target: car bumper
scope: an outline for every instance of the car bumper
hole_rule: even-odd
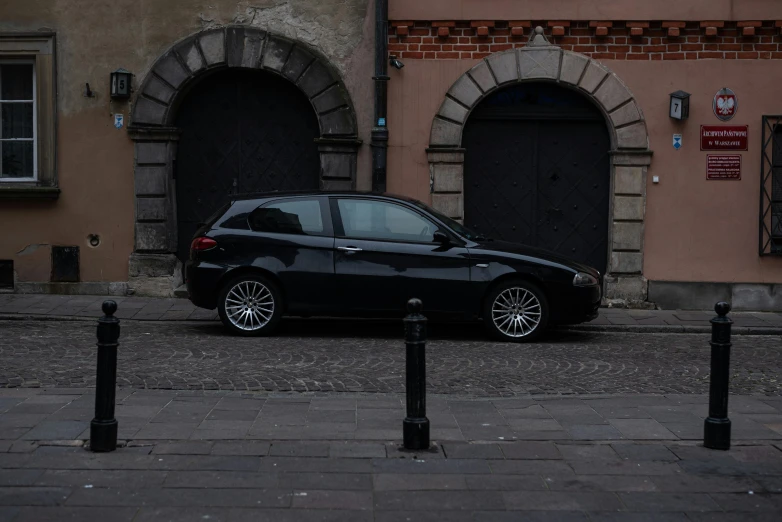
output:
[[[592,287],[574,287],[569,291],[567,296],[562,296],[560,304],[552,312],[550,322],[554,324],[577,324],[590,321],[598,317],[601,300],[601,286],[594,286]]]
[[[189,260],[185,265],[186,283],[189,300],[196,306],[212,310],[216,308],[220,281],[228,269],[223,266],[205,262]]]

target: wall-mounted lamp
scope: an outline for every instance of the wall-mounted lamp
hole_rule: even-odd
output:
[[[110,95],[112,99],[128,99],[131,94],[131,85],[132,73],[122,68],[110,73]]]
[[[679,90],[670,94],[670,118],[678,120],[686,120],[689,116],[689,103],[690,93]]]
[[[389,58],[389,64],[393,67],[398,70],[401,70],[404,66],[404,64],[394,55],[390,55]]]

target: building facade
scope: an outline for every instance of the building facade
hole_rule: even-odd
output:
[[[614,2],[465,0],[420,2],[399,0],[390,3],[389,50],[406,64],[403,70],[392,71],[389,89],[389,190],[416,196],[489,236],[528,242],[590,263],[606,274],[605,298],[619,305],[646,306],[653,302],[664,308],[710,308],[719,300],[732,301],[735,309],[782,310],[782,260],[777,255],[782,245],[782,178],[774,179],[780,160],[775,116],[782,111],[775,87],[782,76],[782,3],[759,0],[692,2],[623,0]],[[671,92],[689,92],[689,118],[681,120],[671,118]],[[722,120],[716,94],[724,88],[723,103],[732,103],[729,121]],[[707,132],[747,137],[719,139],[720,143],[700,143]]]
[[[3,112],[0,217],[7,226],[0,238],[0,284],[18,291],[171,295],[182,280],[181,263],[195,227],[235,193],[284,189],[373,188],[370,142],[372,128],[387,125],[389,136],[387,190],[415,197],[487,235],[548,248],[596,266],[606,275],[605,299],[618,305],[705,308],[724,298],[739,309],[782,310],[782,179],[775,167],[782,163],[782,136],[777,140],[776,115],[782,114],[776,87],[782,79],[782,3],[770,0],[584,2],[577,0],[389,0],[388,52],[405,67],[389,71],[387,120],[373,121],[374,2],[369,0],[293,0],[289,2],[221,0],[35,2],[8,0],[0,8],[0,108]],[[109,75],[121,67],[133,73],[131,98],[111,98]],[[672,92],[685,92],[688,110],[671,118]]]
[[[0,101],[3,118],[0,182],[0,218],[8,227],[0,236],[0,281],[20,292],[46,292],[169,295],[182,283],[181,264],[196,226],[236,193],[285,189],[369,188],[369,134],[371,129],[374,32],[372,5],[368,0],[214,1],[99,0],[79,2],[8,0],[0,6]],[[131,98],[119,99],[110,96],[110,73],[122,68],[133,73]]]

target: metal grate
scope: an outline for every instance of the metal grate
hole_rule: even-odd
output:
[[[79,257],[79,246],[52,246],[52,261],[51,282],[79,282],[80,278]]]
[[[0,260],[0,289],[14,289],[14,269],[12,260]]]
[[[782,255],[782,124],[782,116],[763,116],[762,136],[760,192],[759,255]]]

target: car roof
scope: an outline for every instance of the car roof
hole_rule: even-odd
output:
[[[231,199],[234,201],[260,200],[273,199],[287,197],[335,196],[352,197],[360,196],[364,196],[394,199],[410,202],[415,202],[415,199],[405,196],[386,192],[368,191],[282,191],[238,194]]]

